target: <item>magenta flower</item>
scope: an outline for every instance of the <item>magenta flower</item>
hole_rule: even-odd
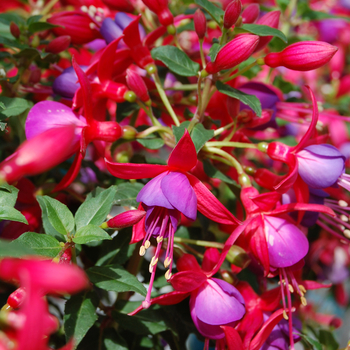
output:
[[[188,172],[197,165],[197,153],[187,129],[170,155],[167,165],[110,163],[106,158],[106,165],[111,174],[122,179],[128,179],[155,178],[145,185],[138,195],[137,200],[141,202],[141,206],[147,213],[145,218],[134,226],[132,244],[143,239],[143,243],[140,249],[140,254],[144,255],[146,250],[150,245],[150,240],[152,236],[157,238],[157,246],[155,254],[151,261],[150,266],[151,279],[150,284],[144,305],[145,308],[150,306],[150,295],[155,273],[155,267],[159,258],[163,239],[168,238],[168,243],[164,265],[169,269],[166,274],[167,280],[171,276],[173,248],[173,239],[181,213],[191,220],[196,220],[197,210],[212,220],[224,224],[238,224],[239,222],[215,197],[197,178]]]

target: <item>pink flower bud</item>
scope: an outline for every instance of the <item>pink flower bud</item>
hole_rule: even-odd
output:
[[[132,90],[141,101],[146,102],[150,100],[148,93],[148,90],[144,81],[135,71],[129,69],[125,72],[127,73],[126,78],[127,84],[131,91]]]
[[[99,32],[96,28],[95,30],[95,25],[87,14],[83,12],[77,11],[66,11],[55,14],[48,19],[47,22],[59,26],[52,29],[53,32],[56,36],[69,35],[71,36],[71,43],[75,45],[85,44],[101,36]]]
[[[26,293],[24,289],[25,288],[19,288],[10,294],[10,295],[7,300],[7,303],[11,308],[16,309],[23,303]]]
[[[280,15],[280,11],[271,11],[273,12],[269,12],[260,18],[257,22],[257,24],[261,25],[265,25],[276,29],[278,28]],[[256,52],[262,49],[263,48],[272,40],[273,36],[262,36],[264,37],[260,37],[260,39],[255,51]]]
[[[10,31],[12,35],[16,38],[18,38],[20,35],[20,30],[17,24],[13,22],[11,22],[10,25]]]
[[[207,27],[206,18],[203,12],[199,9],[197,9],[193,17],[195,30],[197,35],[199,39],[203,39],[206,33]]]
[[[206,70],[209,74],[213,74],[223,70],[232,68],[237,65],[249,58],[254,51],[259,41],[259,37],[255,35],[242,35],[237,37],[225,45],[219,52],[214,62],[209,62],[206,68]]]
[[[242,8],[241,0],[232,0],[226,8],[224,16],[224,23],[223,21],[224,28],[228,29],[232,27],[235,24],[239,17],[241,12]]]
[[[71,37],[68,35],[64,35],[62,36],[58,36],[60,37],[54,39],[46,46],[45,51],[48,52],[55,54],[57,54],[65,50],[69,47],[71,41]]]
[[[283,66],[289,69],[300,71],[309,71],[320,67],[328,63],[333,56],[337,52],[338,48],[325,42],[317,41],[306,41],[295,43],[289,46],[282,51],[277,53],[269,53],[264,59],[265,64],[273,68],[280,66]]]
[[[102,228],[111,228],[120,229],[132,226],[140,221],[146,214],[146,212],[141,210],[130,210],[128,211],[127,211],[117,215],[108,221],[101,225]]]
[[[245,8],[242,13],[242,22],[245,23],[254,23],[258,17],[259,15],[260,10],[260,6],[257,4],[251,4]]]
[[[159,21],[162,25],[167,27],[168,26],[173,24],[173,16],[169,10],[168,5],[168,0],[142,0],[143,3],[152,11],[158,16]]]

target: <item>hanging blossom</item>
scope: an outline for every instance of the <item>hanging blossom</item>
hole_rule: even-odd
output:
[[[187,130],[184,134],[170,155],[166,165],[112,163],[106,159],[107,168],[111,174],[119,178],[128,179],[154,178],[144,186],[137,197],[137,201],[141,202],[140,209],[147,211],[144,219],[134,226],[133,231],[132,243],[143,240],[139,255],[144,255],[146,251],[151,245],[150,241],[151,237],[155,237],[157,241],[157,246],[155,254],[150,263],[149,270],[151,274],[150,284],[144,305],[145,308],[150,306],[150,296],[155,274],[155,270],[160,254],[163,240],[168,239],[166,254],[164,265],[168,270],[165,275],[168,280],[171,276],[173,260],[173,239],[181,213],[191,221],[195,221],[197,214],[197,210],[213,221],[225,224],[233,224],[238,225],[239,221],[232,215],[198,179],[188,172],[197,165],[197,155],[195,147]]]

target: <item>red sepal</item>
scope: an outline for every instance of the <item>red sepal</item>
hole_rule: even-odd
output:
[[[168,280],[176,291],[187,293],[191,292],[198,288],[207,280],[207,276],[202,272],[196,271],[182,271],[175,274]]]
[[[132,236],[130,242],[131,245],[140,241],[146,236],[145,225],[145,221],[146,217],[143,217],[137,224],[133,225],[132,232]],[[138,207],[138,210],[144,210],[144,209],[141,202]]]
[[[330,215],[331,216],[336,217],[336,215],[332,209],[323,205],[316,204],[300,203],[288,203],[290,204],[285,204],[280,206],[274,210],[269,213],[269,215],[277,215],[294,211],[311,211],[318,212]]]
[[[228,350],[244,350],[243,343],[241,338],[239,334],[234,328],[227,326],[222,326],[220,327],[224,330],[227,343]]]

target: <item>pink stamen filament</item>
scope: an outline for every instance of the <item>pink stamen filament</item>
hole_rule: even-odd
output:
[[[287,274],[284,268],[281,269],[284,276],[284,278],[286,285],[285,284],[286,289],[288,305],[289,317],[288,316],[289,326],[289,331],[290,345],[290,349],[293,350],[294,350],[293,328],[292,321],[292,307],[291,294],[289,289],[288,278]]]

